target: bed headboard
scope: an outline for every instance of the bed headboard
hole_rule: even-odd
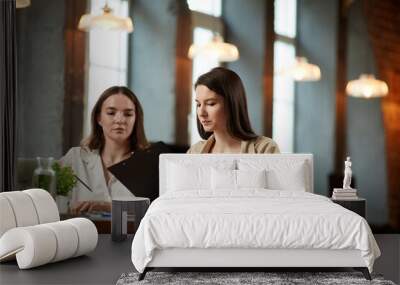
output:
[[[313,193],[313,154],[161,154],[159,158],[159,194],[161,195],[166,192],[168,166],[172,163],[182,164],[190,166],[191,165],[214,165],[220,162],[230,162],[234,165],[235,169],[243,169],[241,168],[254,169],[260,165],[264,168],[268,169],[272,169],[279,172],[280,179],[285,177],[286,173],[291,172],[298,176],[300,175],[304,180],[304,187],[307,192]]]

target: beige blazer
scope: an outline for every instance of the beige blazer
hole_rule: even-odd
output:
[[[87,185],[91,188],[93,192],[90,192],[82,183],[78,181],[72,192],[71,204],[73,204],[82,201],[87,201],[91,200],[96,201],[110,201],[114,198],[130,198],[134,196],[121,182],[111,175],[108,185],[105,178],[101,158],[97,149],[92,151],[87,148],[81,147],[74,147],[69,150],[65,156],[60,159],[61,164],[71,166],[75,174]]]
[[[279,147],[278,147],[277,143],[270,138],[262,136],[260,136],[252,140],[245,141],[241,141],[241,148],[240,153],[250,154],[273,153],[280,153]],[[198,154],[206,153],[210,153],[212,148],[215,143],[214,135],[211,135],[207,140],[201,141],[191,146],[187,153]]]

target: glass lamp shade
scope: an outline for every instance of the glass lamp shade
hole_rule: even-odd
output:
[[[387,85],[384,81],[378,80],[372,75],[368,74],[363,74],[356,80],[349,81],[346,87],[346,93],[350,96],[364,98],[373,98],[386,96],[389,90]]]
[[[30,0],[16,0],[16,8],[25,8],[29,6],[30,6],[31,2]]]
[[[78,26],[79,29],[85,31],[89,31],[93,29],[114,30],[124,31],[129,33],[133,31],[133,26],[131,18],[127,17],[126,18],[122,17],[115,16],[110,8],[106,5],[103,9],[104,13],[101,15],[96,15],[86,14],[81,17]]]
[[[320,80],[321,76],[321,72],[319,67],[316,65],[309,63],[307,59],[304,57],[296,57],[296,59],[294,65],[288,69],[285,73],[286,73],[292,77],[297,81],[316,81]]]
[[[235,45],[223,42],[222,38],[219,36],[215,36],[211,42],[201,45],[192,44],[189,49],[188,53],[188,57],[192,59],[193,58],[199,55],[211,57],[217,58],[216,59],[221,62],[229,62],[236,61],[239,57],[239,51]]]

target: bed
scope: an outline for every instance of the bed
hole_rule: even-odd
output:
[[[160,197],[153,202],[139,225],[132,244],[132,261],[135,267],[140,273],[139,280],[143,279],[147,271],[160,267],[235,267],[240,268],[271,267],[351,267],[362,271],[366,279],[370,279],[374,261],[381,254],[366,219],[334,203],[324,196],[313,194],[313,158],[311,154],[199,154],[161,154],[159,163],[160,173]]]

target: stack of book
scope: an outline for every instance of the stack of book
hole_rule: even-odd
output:
[[[355,189],[350,189],[334,188],[332,199],[339,200],[351,200],[358,199],[357,192],[357,190]]]

